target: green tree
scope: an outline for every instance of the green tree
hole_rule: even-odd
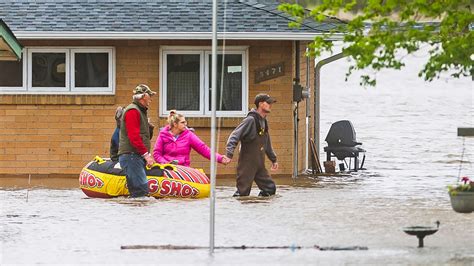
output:
[[[316,37],[310,45],[311,52],[307,55],[317,57],[323,52],[332,51],[333,43],[327,39],[336,33],[343,34],[342,40],[344,44],[343,53],[353,59],[353,64],[349,66],[346,78],[355,70],[364,69],[372,69],[376,71],[386,68],[399,69],[405,65],[397,54],[404,51],[409,55],[424,46],[429,46],[429,57],[418,75],[428,81],[439,78],[441,73],[449,71],[453,77],[458,78],[462,76],[474,76],[474,17],[472,0],[370,0],[366,1],[346,0],[323,0],[314,9],[308,10],[297,4],[286,3],[280,4],[279,9],[294,17],[296,22],[290,23],[289,27],[297,27],[310,18],[322,23],[332,17],[353,12],[353,17],[323,36]],[[361,75],[361,85],[376,85],[376,79],[369,75]]]

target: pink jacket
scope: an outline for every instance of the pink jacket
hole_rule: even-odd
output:
[[[175,139],[169,130],[170,130],[168,125],[161,130],[154,147],[153,155],[156,162],[161,164],[170,162],[173,160],[178,160],[178,165],[190,166],[190,153],[192,148],[201,155],[209,160],[210,158],[210,148],[190,130],[186,130],[181,133],[177,139]],[[223,156],[217,153],[217,160],[220,164],[222,162]]]

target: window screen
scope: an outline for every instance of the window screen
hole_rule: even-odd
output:
[[[23,85],[23,61],[0,61],[0,87],[22,87]]]
[[[74,56],[75,85],[75,87],[109,87],[109,57],[108,53],[75,53]]]
[[[242,55],[238,54],[239,55],[225,55],[224,64],[222,64],[223,55],[218,55],[217,64],[217,76],[216,111],[237,111],[242,110],[242,89]],[[209,86],[211,86],[212,71],[209,71]],[[209,57],[209,62],[212,62],[211,54]],[[211,94],[209,94],[209,102],[211,102]],[[211,106],[209,103],[209,110],[211,110]]]
[[[167,57],[167,110],[175,109],[189,111],[200,110],[200,55],[192,54],[168,54]]]
[[[32,53],[32,87],[66,87],[66,57],[65,53]]]

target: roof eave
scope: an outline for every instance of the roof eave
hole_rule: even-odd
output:
[[[128,40],[133,39],[138,40],[142,39],[171,40],[212,40],[212,32],[126,32],[67,32],[53,31],[45,32],[18,31],[14,34],[20,39],[92,39],[108,40],[112,39],[117,40]],[[312,40],[317,36],[323,36],[323,33],[310,33],[266,32],[228,32],[224,33],[218,33],[218,39],[239,40]],[[329,40],[342,40],[342,35],[340,34],[333,34]]]
[[[23,47],[13,33],[2,19],[0,19],[0,60],[21,60]]]

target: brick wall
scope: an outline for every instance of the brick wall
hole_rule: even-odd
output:
[[[139,83],[146,83],[154,90],[159,91],[159,45],[211,45],[210,41],[158,41],[152,40],[122,41],[50,41],[22,40],[23,44],[28,47],[37,46],[114,46],[116,55],[116,96],[20,95],[0,95],[0,175],[5,176],[32,174],[39,174],[77,176],[83,166],[96,155],[107,157],[109,152],[109,142],[115,126],[114,113],[118,105],[127,105],[131,100],[131,91]],[[249,107],[253,107],[253,97],[260,92],[265,92],[277,98],[278,103],[273,106],[273,110],[269,117],[269,121],[273,145],[278,157],[281,169],[273,174],[292,175],[293,132],[292,111],[293,41],[228,41],[226,45],[249,45]],[[285,62],[285,76],[255,84],[254,69],[276,63]],[[242,118],[223,118],[218,120],[218,151],[224,153],[225,143],[229,134]],[[210,118],[188,118],[190,125],[196,129],[196,133],[209,145],[210,139]],[[158,127],[164,125],[164,120],[158,116],[160,94],[153,98],[152,106],[149,115],[152,122]],[[238,155],[237,151],[233,162],[227,166],[219,166],[218,175],[234,175]],[[208,161],[193,152],[192,156],[193,166],[209,172]],[[304,109],[301,104],[300,113],[304,124]],[[158,134],[157,128],[152,141],[154,143]],[[300,143],[305,140],[301,138]]]

